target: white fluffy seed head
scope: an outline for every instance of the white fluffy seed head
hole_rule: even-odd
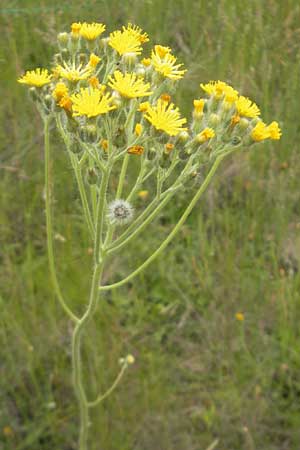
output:
[[[120,199],[116,200],[115,200],[108,204],[108,208],[107,217],[109,222],[114,225],[122,225],[127,223],[131,221],[133,217],[134,211],[132,205],[128,202],[124,200]]]

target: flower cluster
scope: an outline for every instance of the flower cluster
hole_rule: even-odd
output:
[[[194,99],[191,121],[184,118],[172,98],[178,82],[186,75],[186,70],[168,46],[156,45],[145,56],[143,47],[149,40],[147,33],[130,23],[104,37],[105,25],[101,23],[78,23],[72,23],[70,31],[58,34],[59,52],[54,55],[51,71],[40,68],[26,72],[18,81],[31,87],[30,92],[42,114],[54,116],[66,143],[66,135],[70,151],[82,153],[88,152],[94,163],[103,169],[108,161],[116,161],[128,155],[134,159],[141,158],[143,176],[138,179],[138,188],[152,174],[181,186],[197,173],[203,163],[240,147],[247,148],[254,144],[267,139],[280,139],[281,131],[277,122],[266,125],[260,118],[260,111],[257,105],[224,81],[213,81],[199,85],[206,95]],[[177,174],[175,178],[171,176],[172,172]],[[112,213],[111,209],[109,215],[111,221]]]

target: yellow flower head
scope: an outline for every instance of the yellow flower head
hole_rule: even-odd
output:
[[[143,154],[144,150],[144,147],[139,145],[134,145],[136,146],[129,147],[127,151],[128,154],[140,155],[139,156]]]
[[[71,26],[71,32],[74,34],[78,34],[80,33],[81,25],[82,27],[81,23],[72,23]]]
[[[195,99],[193,102],[194,107],[194,111],[199,114],[203,113],[203,109],[205,104],[205,100],[203,99]]]
[[[165,149],[166,153],[170,154],[169,153],[174,149],[174,144],[169,142],[165,144]]]
[[[144,102],[140,103],[138,111],[139,110],[141,112],[146,112],[151,105],[150,104],[147,100],[146,102]]]
[[[160,99],[165,102],[169,103],[171,100],[171,96],[167,93],[163,93],[162,95],[161,93]]]
[[[239,115],[247,117],[254,118],[260,115],[260,111],[256,104],[250,100],[250,99],[240,95],[235,103],[236,108]]]
[[[173,103],[168,104],[160,99],[158,99],[156,106],[149,105],[146,112],[144,116],[158,131],[163,131],[171,136],[176,136],[180,132],[188,129],[181,126],[186,123],[186,119],[180,117],[180,113],[178,107],[175,108]]]
[[[115,109],[117,107],[111,105],[111,98],[109,93],[105,94],[104,95],[103,90],[99,89],[87,88],[81,88],[79,93],[74,94],[70,97],[73,103],[73,116],[80,116],[84,115],[88,117],[95,117],[99,115],[108,113],[111,110]]]
[[[148,96],[153,93],[149,91],[150,85],[149,83],[144,83],[143,78],[139,77],[133,73],[126,73],[124,74],[119,71],[115,71],[113,75],[115,77],[110,76],[108,84],[111,88],[117,91],[122,96],[126,98],[136,98],[141,97]]]
[[[164,58],[167,54],[171,53],[171,48],[169,47],[159,45],[155,45],[154,48],[154,53],[158,55],[160,58]]]
[[[144,58],[141,60],[141,65],[142,63],[145,67],[149,67],[151,64],[151,58]]]
[[[234,126],[239,123],[241,119],[239,115],[237,114],[236,114],[232,116],[231,119],[231,125]]]
[[[270,138],[273,140],[279,140],[281,137],[282,133],[280,128],[277,122],[275,121],[274,121],[269,125],[267,126],[267,130],[268,130],[270,134]]]
[[[127,53],[132,53],[136,55],[140,55],[142,51],[141,42],[139,38],[134,34],[126,29],[123,31],[118,30],[110,33],[109,44],[112,48],[118,52],[121,56]]]
[[[64,62],[64,66],[58,65],[54,68],[55,73],[60,77],[68,80],[72,82],[77,82],[81,80],[84,80],[90,77],[94,69],[90,66],[82,67],[81,63],[77,68],[74,62],[71,66],[69,66],[65,63]]]
[[[142,199],[142,200],[146,200],[147,199],[149,195],[149,191],[147,190],[142,190],[138,192],[138,197]]]
[[[222,81],[210,81],[209,83],[205,84],[200,83],[200,86],[205,92],[211,96],[215,96],[218,100],[219,99],[223,98],[230,103],[235,102],[238,98],[238,92],[229,85],[226,83]]]
[[[163,57],[159,56],[164,52],[157,51],[157,47],[161,46],[155,46],[155,50],[152,50],[151,59],[154,69],[159,73],[165,77],[171,79],[176,80],[181,79],[184,75],[186,71],[185,69],[180,69],[184,64],[176,64],[176,58],[170,53],[165,53]]]
[[[58,82],[60,83],[57,83],[52,93],[53,98],[57,101],[61,100],[62,98],[68,94],[68,87],[62,82]]]
[[[259,121],[252,130],[251,132],[251,136],[254,141],[259,142],[266,139],[270,138],[270,132],[268,129],[268,128],[264,122],[260,121]]]
[[[236,320],[240,321],[244,321],[244,314],[240,312],[237,312],[235,315]]]
[[[98,78],[95,76],[93,76],[88,79],[88,81],[89,85],[94,88],[98,88],[98,89],[100,88],[100,84]]]
[[[100,144],[100,146],[104,149],[102,150],[107,151],[108,147],[108,140],[106,139],[101,139]]]
[[[67,112],[71,112],[72,110],[72,102],[71,98],[67,95],[66,95],[62,97],[58,103],[58,105],[62,108]]]
[[[123,31],[133,35],[136,39],[138,39],[141,44],[142,44],[149,41],[149,38],[147,33],[143,32],[143,31],[140,27],[136,25],[132,25],[131,23],[128,23],[127,28],[124,26],[122,27]]]
[[[206,128],[199,133],[196,137],[196,139],[199,143],[203,143],[208,140],[214,137],[215,135],[215,131],[211,128],[206,127]]]
[[[93,53],[92,52],[89,58],[89,65],[94,68],[98,65],[97,64],[101,61],[101,58]]]
[[[142,134],[143,128],[141,124],[139,123],[138,122],[135,126],[135,133],[138,137],[139,136]]]
[[[27,71],[24,75],[17,80],[19,83],[26,84],[31,85],[29,86],[41,87],[51,82],[52,75],[49,74],[47,69],[42,69],[38,68],[36,69],[31,71]]]
[[[91,23],[91,24],[84,22],[81,26],[80,31],[80,35],[84,38],[90,41],[94,40],[102,34],[105,30],[105,25],[101,23]]]

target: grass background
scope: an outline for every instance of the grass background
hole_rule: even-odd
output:
[[[90,450],[205,450],[214,439],[219,439],[218,450],[300,450],[300,315],[299,272],[300,239],[299,140],[300,6],[298,0],[209,0],[155,0],[62,2],[46,0],[2,1],[0,5],[1,42],[0,47],[1,98],[0,111],[1,266],[0,327],[0,450],[76,450],[77,408],[70,382],[70,346],[71,326],[63,315],[50,287],[45,244],[45,218],[43,196],[43,157],[41,121],[22,86],[15,83],[22,70],[47,65],[54,51],[57,32],[67,29],[72,21],[104,21],[110,31],[130,20],[144,28],[156,43],[170,45],[189,69],[176,95],[184,113],[189,112],[192,99],[199,96],[199,83],[214,79],[225,80],[258,103],[265,121],[278,120],[283,130],[281,141],[261,145],[226,162],[181,232],[162,257],[132,284],[116,291],[103,302],[86,338],[86,354],[93,349],[97,356],[86,360],[88,387],[91,395],[108,386],[118,371],[118,358],[130,352],[137,360],[115,393],[93,412]],[[90,244],[83,226],[71,167],[55,134],[52,139],[55,155],[55,227],[59,276],[72,305],[79,313],[86,300],[90,277]],[[118,278],[137,265],[170,229],[186,202],[181,196],[164,215],[108,269],[106,276]],[[234,319],[237,312],[245,313],[244,323]]]

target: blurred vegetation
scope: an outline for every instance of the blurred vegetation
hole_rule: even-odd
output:
[[[119,357],[132,352],[137,360],[115,393],[93,412],[91,450],[205,450],[214,439],[219,439],[218,450],[300,450],[300,284],[299,273],[300,237],[299,84],[300,62],[300,6],[298,0],[209,0],[156,0],[61,2],[50,0],[0,1],[1,42],[0,47],[1,94],[0,117],[1,260],[0,329],[0,450],[76,450],[77,410],[70,379],[70,327],[51,291],[45,245],[45,230],[42,128],[40,118],[16,79],[24,70],[47,65],[54,51],[57,31],[68,30],[71,21],[104,21],[110,31],[130,20],[144,28],[152,38],[152,42],[171,46],[189,70],[176,95],[184,113],[190,111],[192,98],[200,95],[199,83],[215,79],[227,81],[259,104],[265,121],[278,120],[283,130],[282,140],[258,146],[227,161],[181,232],[162,257],[133,283],[104,298],[86,340],[86,356],[92,347],[97,358],[86,358],[86,375],[91,395],[108,387],[117,374]],[[84,228],[71,167],[55,132],[51,138],[54,148],[56,249],[60,280],[73,307],[80,313],[87,298],[91,258],[87,233]],[[118,279],[137,265],[170,230],[186,201],[183,195],[120,258],[113,260],[105,275],[109,279]],[[238,321],[234,315],[239,312],[244,313],[244,321]]]

